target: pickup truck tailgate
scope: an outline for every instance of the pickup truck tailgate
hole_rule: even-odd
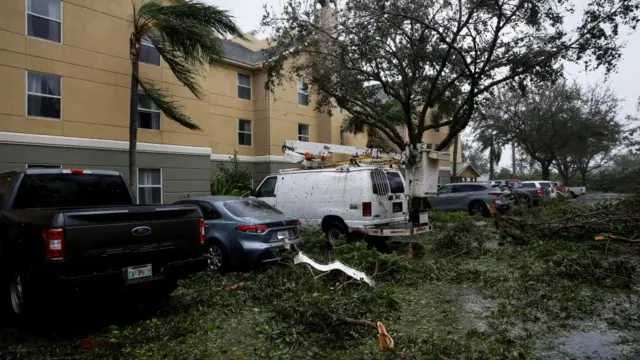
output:
[[[67,276],[80,275],[90,272],[100,272],[119,271],[130,266],[153,264],[154,268],[162,266],[173,261],[179,261],[201,256],[200,231],[200,214],[196,207],[182,206],[168,207],[136,206],[124,208],[79,209],[64,212],[64,242],[66,262],[69,266]],[[158,272],[154,269],[154,274]]]

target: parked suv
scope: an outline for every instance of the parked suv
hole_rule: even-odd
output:
[[[429,199],[429,203],[432,208],[447,211],[464,211],[468,212],[472,215],[478,215],[489,216],[490,214],[486,204],[495,205],[497,210],[502,211],[508,209],[509,205],[508,201],[503,192],[499,189],[494,188],[490,183],[452,183],[440,187],[438,191],[437,196]]]

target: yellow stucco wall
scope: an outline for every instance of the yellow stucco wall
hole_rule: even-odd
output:
[[[26,0],[1,0],[0,5],[0,118],[0,132],[12,132],[128,141],[130,76],[129,47],[132,11],[131,0],[62,0],[62,44],[26,37]],[[159,86],[169,91],[184,107],[186,113],[201,127],[203,131],[191,131],[176,124],[162,115],[160,130],[139,129],[139,142],[207,147],[217,154],[231,154],[235,150],[246,156],[282,155],[281,146],[285,140],[298,139],[298,123],[309,125],[310,140],[316,142],[341,143],[340,127],[343,115],[337,110],[333,117],[313,110],[315,97],[312,93],[309,106],[297,105],[297,82],[288,83],[269,95],[264,89],[266,74],[262,71],[226,64],[222,64],[202,70],[200,81],[205,96],[199,100],[177,81],[163,61],[161,67],[140,63],[140,76],[152,80]],[[60,75],[62,84],[62,120],[26,117],[26,70]],[[252,75],[252,101],[237,98],[237,72]],[[238,146],[238,119],[252,120],[252,146]],[[343,134],[344,145],[366,146],[366,136]],[[268,44],[249,35],[249,42],[238,40],[241,44],[257,51]],[[428,131],[425,135],[425,141],[435,141],[444,135]]]

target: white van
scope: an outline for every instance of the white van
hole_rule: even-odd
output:
[[[406,193],[406,186],[402,173],[397,169],[372,167],[345,167],[305,170],[285,171],[266,177],[259,186],[254,195],[288,215],[297,217],[304,225],[317,226],[327,234],[327,240],[331,244],[340,237],[357,231],[366,235],[385,237],[396,236],[409,236],[431,231],[432,227],[428,222],[428,212],[422,212],[410,217],[409,204],[409,197]]]

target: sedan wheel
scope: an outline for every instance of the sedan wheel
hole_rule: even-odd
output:
[[[204,256],[206,257],[208,267],[212,270],[217,271],[221,270],[224,266],[224,253],[219,245],[214,244],[208,247],[207,251]]]
[[[22,280],[20,276],[16,276],[11,282],[10,287],[10,297],[12,309],[14,314],[18,315],[22,314],[24,306],[24,301]]]

